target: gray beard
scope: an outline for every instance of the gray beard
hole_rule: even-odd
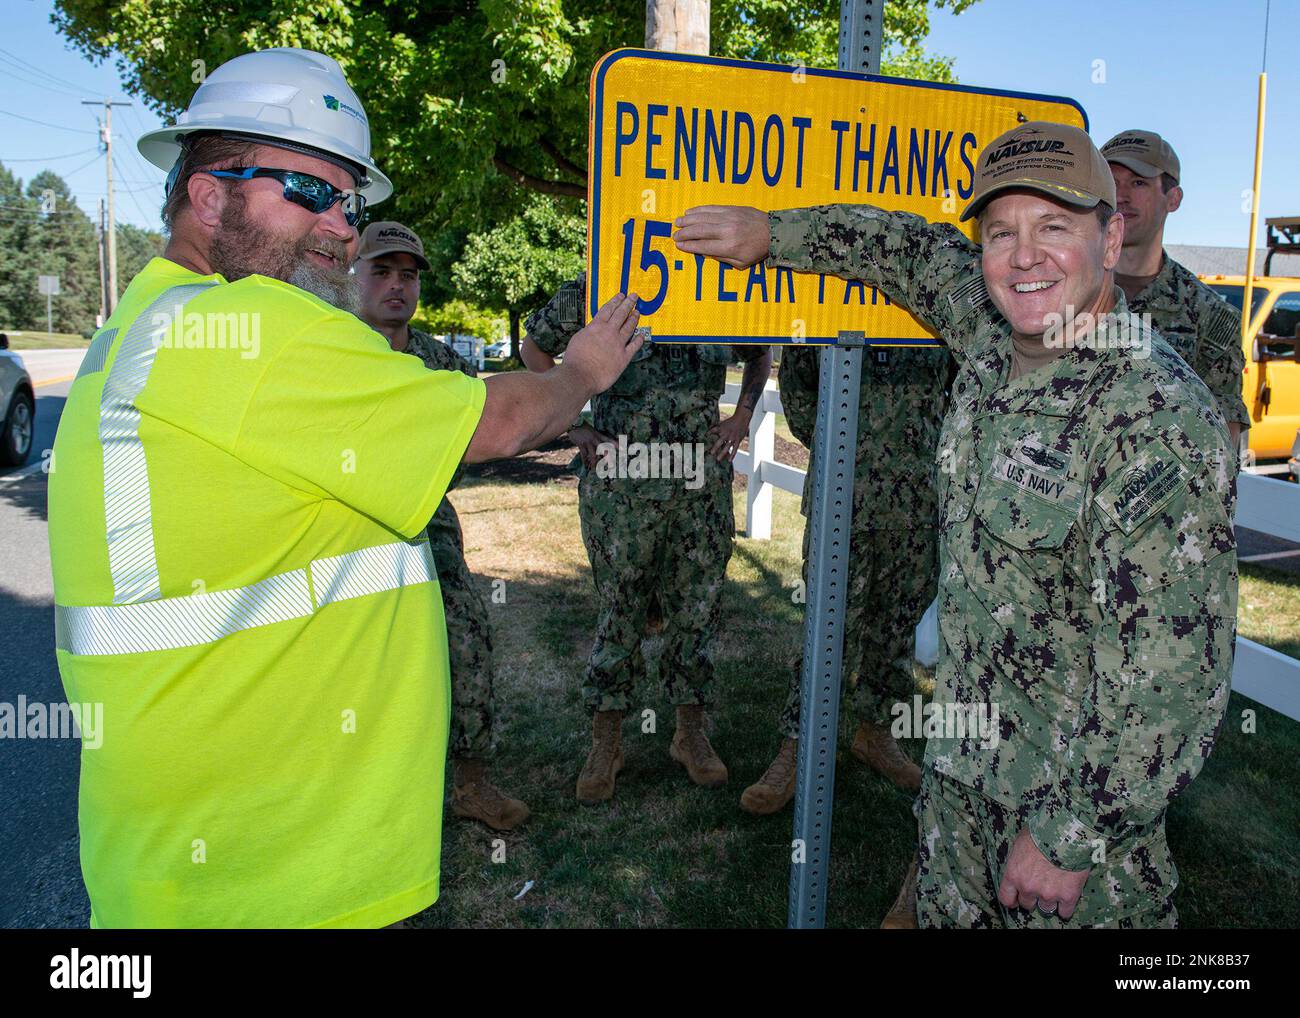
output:
[[[298,262],[285,281],[318,297],[338,309],[354,315],[359,315],[362,306],[357,278],[350,274],[323,270],[306,262]]]

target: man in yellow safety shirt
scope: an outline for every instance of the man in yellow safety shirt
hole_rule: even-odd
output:
[[[141,137],[141,154],[172,171],[164,217],[171,231],[167,248],[135,277],[89,349],[62,416],[50,484],[49,529],[56,598],[57,659],[70,703],[103,703],[104,737],[99,748],[83,747],[80,792],[81,859],[95,926],[384,926],[420,911],[437,899],[449,689],[445,624],[437,579],[423,533],[458,463],[514,455],[563,433],[589,398],[613,383],[637,349],[635,296],[614,298],[573,342],[561,370],[477,380],[457,372],[430,372],[344,309],[356,306],[350,276],[361,209],[393,189],[371,160],[366,113],[333,59],[306,50],[274,49],[236,57],[209,75],[176,125]]]

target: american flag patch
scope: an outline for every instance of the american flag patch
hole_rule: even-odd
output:
[[[962,321],[969,311],[983,305],[989,298],[982,274],[974,277],[967,282],[949,292],[947,298],[957,322]]]

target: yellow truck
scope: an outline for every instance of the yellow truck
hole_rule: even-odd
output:
[[[1245,370],[1243,378],[1243,396],[1251,418],[1246,468],[1256,473],[1286,476],[1300,481],[1300,277],[1271,276],[1272,261],[1275,254],[1300,254],[1300,217],[1266,219],[1267,250],[1262,273],[1253,279],[1249,329],[1244,342]],[[1238,275],[1202,275],[1201,280],[1237,309],[1242,308],[1246,277]]]

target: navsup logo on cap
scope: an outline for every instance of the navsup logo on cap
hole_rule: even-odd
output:
[[[322,97],[327,108],[334,111],[339,111],[347,113],[368,126],[368,122],[363,112],[343,102],[331,95],[323,95]]]
[[[986,168],[1005,159],[1038,152],[1073,156],[1075,153],[1065,148],[1065,142],[1058,139],[1028,139],[1023,135],[1011,138],[1002,146],[989,152],[985,162]],[[1035,129],[1026,129],[1025,135],[1041,134],[1042,132]]]
[[[1104,146],[1101,151],[1106,152],[1122,147],[1132,146],[1145,150],[1149,150],[1151,146],[1150,142],[1146,138],[1135,136],[1123,136],[1112,139]]]

